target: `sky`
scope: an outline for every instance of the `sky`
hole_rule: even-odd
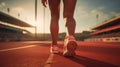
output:
[[[120,4],[120,0],[77,0],[77,4],[76,5],[74,17],[76,20],[76,31],[74,32],[78,33],[84,31],[90,31],[92,27],[93,27],[98,24],[99,24],[116,16],[119,16],[120,14],[120,7],[119,9]],[[27,22],[28,23],[32,25],[36,25],[37,27],[37,32],[40,33],[50,33],[49,29],[50,25],[50,12],[48,4],[47,7],[46,6],[45,11],[43,10],[44,8],[42,5],[41,0],[38,0],[37,7],[38,5],[37,10],[38,8],[37,15],[37,20],[35,23],[35,3],[34,1],[36,0],[0,0],[0,11],[2,11],[6,13],[7,13],[7,9],[9,8],[10,10],[9,14],[17,18]],[[59,31],[60,33],[63,32],[67,31],[66,30],[65,26],[65,22],[63,20],[63,14],[62,16],[63,10],[63,5],[62,0],[61,0],[60,9],[61,10],[60,13],[61,17],[60,15],[59,28],[60,26]],[[33,28],[31,29],[32,28],[28,29],[32,32],[34,32],[34,29]],[[44,18],[43,18],[44,16],[44,12],[45,14],[45,22],[43,22]],[[18,14],[19,12],[20,16],[18,18]]]

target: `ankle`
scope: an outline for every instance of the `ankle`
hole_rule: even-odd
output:
[[[51,44],[52,48],[53,47],[59,46],[55,44],[56,45]]]
[[[57,43],[51,43],[51,46],[57,46]]]
[[[72,35],[68,35],[70,36],[66,36],[65,38],[76,38]]]
[[[73,41],[76,41],[75,37],[73,36],[67,36],[66,35],[65,40]]]

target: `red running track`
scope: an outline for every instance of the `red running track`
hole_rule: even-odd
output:
[[[62,51],[58,54],[50,54],[49,49],[50,51],[50,42],[46,41],[42,42],[43,41],[30,41],[28,42],[5,42],[0,43],[0,67],[119,67],[120,65],[120,57],[119,59],[120,53],[120,43],[106,43],[100,42],[102,43],[94,42],[78,42],[78,47],[76,51],[77,55],[73,57],[64,57],[62,54],[63,42],[59,42],[60,51]]]

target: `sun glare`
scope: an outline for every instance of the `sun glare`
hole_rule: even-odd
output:
[[[29,21],[29,24],[33,25],[35,27],[29,28],[26,29],[28,30],[32,33],[35,33],[35,28],[36,26],[37,33],[44,33],[43,29],[44,31],[43,27],[44,29],[43,25],[44,27],[43,22],[43,20],[35,21],[31,20],[33,21]]]

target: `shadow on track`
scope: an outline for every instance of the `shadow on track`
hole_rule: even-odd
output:
[[[77,55],[73,57],[65,57],[61,54],[63,53],[59,53],[58,55],[71,60],[72,61],[76,62],[76,63],[84,65],[86,67],[120,67],[109,63],[107,63],[102,61],[96,60],[89,58]]]

